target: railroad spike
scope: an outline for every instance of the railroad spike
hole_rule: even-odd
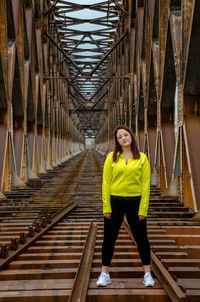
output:
[[[24,232],[22,232],[21,231],[20,236],[19,242],[23,244],[24,243],[26,242],[26,238]]]
[[[51,216],[49,213],[46,217],[46,220],[49,225],[52,221]]]
[[[35,222],[35,232],[38,232],[38,234],[41,230],[41,226],[39,222]]]
[[[1,248],[0,257],[3,258],[7,258],[8,254],[7,247],[4,245],[2,245]]]
[[[18,246],[16,238],[11,238],[11,248],[10,246],[11,250],[17,250],[18,248]]]
[[[45,217],[43,217],[41,223],[41,227],[44,228],[46,227],[46,221]]]
[[[34,235],[34,230],[32,226],[29,226],[28,235],[29,237],[33,237]]]

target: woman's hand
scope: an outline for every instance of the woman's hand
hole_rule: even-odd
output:
[[[108,213],[104,213],[104,217],[110,219],[111,219],[111,213],[109,211]]]
[[[144,220],[142,219],[146,219],[146,216],[139,215],[139,221]]]

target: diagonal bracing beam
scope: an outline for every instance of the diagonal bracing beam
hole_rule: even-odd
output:
[[[44,12],[44,16],[45,16],[51,12],[52,10],[56,5],[58,1],[59,0],[55,0],[47,10],[48,11]]]
[[[90,73],[89,75],[91,76],[95,71],[105,60],[112,52],[119,44],[126,36],[128,34],[125,32],[119,39],[112,47],[103,57],[99,62],[93,69]]]
[[[86,102],[87,102],[87,101],[83,95],[79,92],[80,91],[76,89],[76,88],[67,77],[64,77],[64,78],[70,85],[79,96]],[[82,104],[84,105],[83,102]]]
[[[112,76],[106,80],[99,88],[90,99],[90,101],[95,97],[104,86],[108,83]]]
[[[60,50],[63,54],[70,62],[81,74],[81,75],[85,74],[83,72],[77,65],[66,53],[56,42],[52,37],[48,35],[49,34],[44,31],[44,33],[55,46]]]
[[[109,90],[106,90],[103,95],[99,98],[91,108],[90,110],[93,111],[95,110],[93,110],[96,105],[107,95],[108,91]]]
[[[123,6],[119,4],[117,0],[110,0],[115,3],[117,7],[119,7],[122,12],[126,15],[128,15],[128,13],[124,8]]]

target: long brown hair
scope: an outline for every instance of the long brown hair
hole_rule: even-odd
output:
[[[120,125],[119,127],[118,125],[114,133],[115,142],[115,146],[113,156],[113,160],[115,163],[118,159],[118,151],[120,155],[122,152],[122,148],[118,141],[117,136],[117,132],[119,129],[123,129],[127,131],[128,131],[131,136],[132,140],[131,147],[131,149],[133,156],[134,159],[139,159],[140,157],[140,153],[136,143],[135,136],[132,130],[128,127],[124,125]]]

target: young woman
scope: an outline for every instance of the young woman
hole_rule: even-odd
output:
[[[150,186],[150,166],[146,155],[138,150],[133,132],[132,130],[125,126],[118,126],[115,132],[115,147],[114,152],[109,153],[104,164],[103,174],[102,191],[104,222],[104,238],[102,248],[102,270],[101,274],[96,282],[97,286],[105,286],[111,283],[109,272],[109,268],[114,250],[115,243],[125,214],[135,240],[137,244],[139,253],[141,258],[145,273],[143,282],[145,286],[154,286],[155,283],[150,272],[150,247],[147,235],[146,220],[149,202]]]

